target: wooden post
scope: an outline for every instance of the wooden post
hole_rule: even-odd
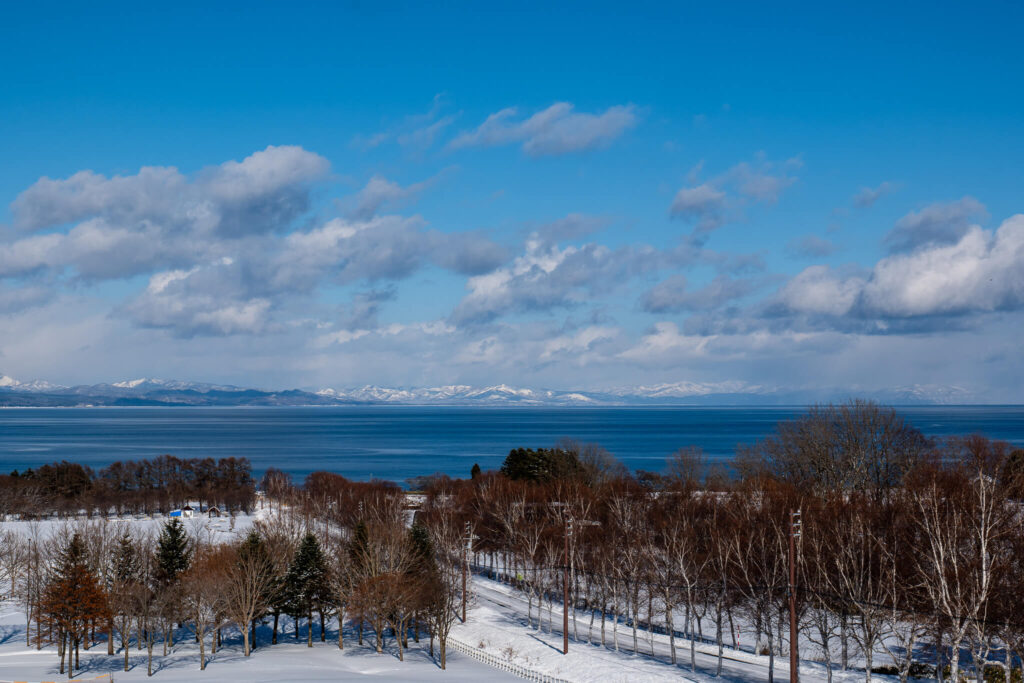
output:
[[[798,683],[799,677],[798,632],[796,602],[796,539],[800,533],[800,511],[790,511],[791,521],[789,539],[789,606],[790,628],[790,683]]]
[[[572,519],[566,518],[565,525],[564,544],[563,567],[563,586],[564,590],[563,601],[563,655],[568,653],[569,632],[568,621],[570,595],[569,580],[569,539],[572,532]]]
[[[462,592],[461,619],[464,624],[466,622],[467,596],[468,551],[471,543],[471,527],[469,522],[465,523],[465,542],[463,546],[462,579]]]

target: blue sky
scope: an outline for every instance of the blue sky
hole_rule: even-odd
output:
[[[0,374],[69,384],[145,375],[279,387],[511,383],[568,390],[692,381],[718,387],[849,387],[851,391],[919,385],[952,386],[986,399],[1024,401],[1017,343],[1024,305],[1023,58],[1019,49],[1020,5],[1005,3],[826,6],[817,4],[523,4],[258,3],[198,5],[44,5],[8,7],[0,44]]]

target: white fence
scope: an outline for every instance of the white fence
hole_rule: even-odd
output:
[[[531,670],[511,662],[506,659],[496,656],[462,642],[449,636],[446,644],[453,649],[476,659],[488,665],[527,680],[539,683],[570,683],[569,681]]]

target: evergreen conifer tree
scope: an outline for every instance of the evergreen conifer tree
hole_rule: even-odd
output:
[[[188,568],[191,558],[187,535],[183,525],[178,519],[171,519],[165,525],[159,537],[156,556],[157,564],[157,577],[162,584],[167,585],[175,583],[179,575]]]
[[[308,618],[308,646],[312,648],[312,616],[314,611],[323,611],[330,602],[330,590],[327,563],[319,543],[313,534],[307,533],[301,543],[284,579],[284,587],[289,614],[295,617],[304,616]]]
[[[112,559],[112,580],[115,585],[125,585],[137,580],[139,572],[139,557],[130,534],[126,532],[118,540],[118,544],[115,548]]]

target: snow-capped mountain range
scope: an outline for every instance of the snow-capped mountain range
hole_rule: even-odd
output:
[[[0,374],[0,406],[163,405],[400,405],[584,406],[621,405],[789,405],[844,400],[851,397],[865,398],[893,404],[960,404],[981,402],[971,392],[956,386],[917,385],[886,390],[782,388],[750,384],[740,381],[715,383],[681,382],[616,388],[600,391],[541,390],[500,384],[491,386],[451,385],[420,388],[396,388],[371,385],[345,389],[325,388],[317,390],[265,390],[226,385],[145,378],[90,385],[62,386],[39,380],[24,382]]]

